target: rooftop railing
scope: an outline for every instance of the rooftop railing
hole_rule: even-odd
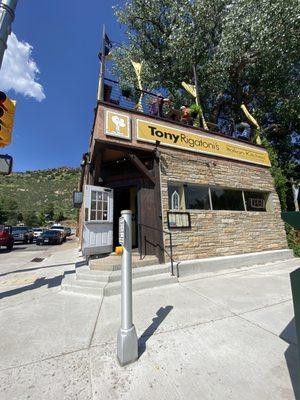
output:
[[[121,86],[118,81],[112,79],[104,78],[104,101],[121,107],[130,110],[134,110],[144,114],[166,119],[186,126],[192,126],[200,128],[197,118],[193,118],[191,114],[184,112],[184,110],[176,108],[172,101],[162,95],[133,87]],[[234,124],[233,121],[225,117],[218,117],[218,124],[207,122],[207,125],[210,132],[215,132],[227,136],[248,141],[250,141],[253,133],[249,124],[245,123]]]

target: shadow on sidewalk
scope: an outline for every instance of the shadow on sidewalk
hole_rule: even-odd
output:
[[[74,261],[73,263],[66,263],[50,265],[41,266],[29,268],[21,269],[16,270],[0,274],[0,277],[6,276],[12,274],[20,273],[24,272],[28,272],[40,269],[44,269],[58,267],[63,266],[74,265]]]
[[[289,346],[284,354],[289,372],[290,377],[294,393],[295,399],[300,400],[300,360],[297,360],[299,356],[297,350],[297,340],[295,322],[294,317],[285,328],[279,336],[284,341],[289,344]]]
[[[145,352],[146,348],[146,343],[149,338],[153,335],[160,325],[172,310],[173,306],[169,305],[165,307],[161,307],[158,311],[157,310],[156,317],[152,319],[152,322],[142,334],[138,340],[139,355],[139,359],[144,352]]]
[[[0,299],[2,299],[6,297],[10,297],[24,292],[33,290],[39,288],[43,286],[47,286],[48,288],[52,288],[60,285],[65,274],[72,274],[76,272],[74,270],[66,271],[65,271],[64,274],[60,275],[54,277],[49,279],[44,277],[36,279],[35,282],[29,285],[4,292],[0,293]]]

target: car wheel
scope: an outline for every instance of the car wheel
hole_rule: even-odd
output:
[[[9,243],[11,244],[7,245],[7,250],[10,251],[13,249],[13,243]]]
[[[63,242],[66,242],[66,237],[64,237],[63,240]]]

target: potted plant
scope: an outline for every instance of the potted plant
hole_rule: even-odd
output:
[[[128,98],[132,95],[132,87],[128,84],[130,83],[125,82],[121,84],[121,93],[123,97]]]
[[[190,115],[193,121],[193,126],[196,127],[200,127],[200,119],[202,112],[202,110],[200,106],[196,104],[192,104],[189,108]]]
[[[199,116],[200,112],[200,106],[196,104],[192,104],[189,108],[190,116],[194,119],[195,119]]]

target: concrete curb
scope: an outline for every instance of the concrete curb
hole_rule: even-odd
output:
[[[246,267],[290,259],[294,257],[292,250],[288,249],[282,249],[284,250],[267,251],[236,255],[217,257],[213,257],[202,259],[190,260],[179,262],[178,267],[179,273],[179,277],[182,277],[195,274],[199,274],[203,272],[214,272],[225,269]]]

